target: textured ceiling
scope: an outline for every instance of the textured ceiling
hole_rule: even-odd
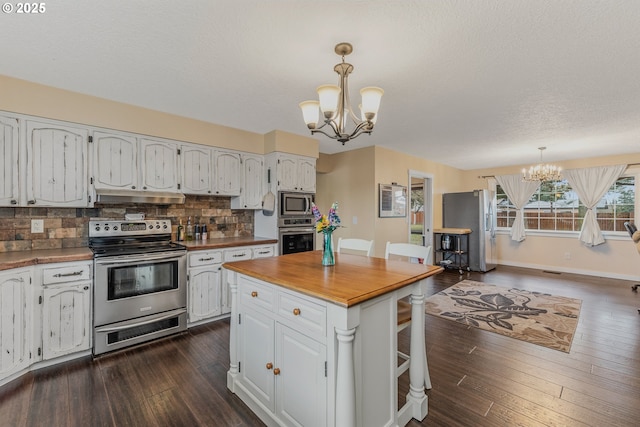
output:
[[[597,0],[339,1],[284,0],[98,1],[57,0],[46,2],[46,12],[39,15],[4,13],[0,17],[0,74],[263,134],[277,129],[308,136],[297,103],[316,97],[315,88],[321,84],[338,82],[332,67],[341,60],[332,50],[338,42],[349,41],[355,50],[347,59],[355,68],[350,80],[353,107],[357,108],[360,87],[381,86],[385,91],[376,128],[371,136],[363,135],[344,146],[319,135],[320,152],[332,153],[376,144],[466,170],[537,162],[539,146],[547,146],[545,162],[640,151],[640,1]]]

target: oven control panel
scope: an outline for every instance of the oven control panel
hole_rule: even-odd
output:
[[[134,221],[102,220],[89,220],[89,237],[131,236],[151,235],[160,234],[166,234],[171,233],[171,220],[144,220]]]

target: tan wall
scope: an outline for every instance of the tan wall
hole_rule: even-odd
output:
[[[503,264],[593,275],[600,275],[632,280],[640,277],[640,259],[631,240],[625,236],[604,238],[608,240],[604,244],[593,247],[587,247],[581,244],[576,236],[566,237],[553,237],[537,235],[530,233],[523,242],[513,242],[508,234],[498,234],[497,239],[498,263]],[[489,179],[478,177],[490,175],[503,175],[520,173],[522,169],[531,165],[521,165],[502,168],[473,170],[462,172],[465,184],[464,192],[478,188],[489,188]],[[640,163],[640,153],[628,155],[591,158],[553,163],[565,169],[582,168],[621,164]],[[640,170],[639,166],[629,167],[628,172],[636,172]],[[636,216],[640,212],[636,202]]]
[[[407,242],[409,237],[408,224],[406,218],[378,218],[378,184],[396,182],[401,185],[408,186],[409,169],[434,176],[434,225],[441,225],[441,207],[442,192],[462,191],[463,181],[459,170],[430,161],[380,147],[367,147],[361,149],[330,155],[321,154],[318,162],[317,189],[316,199],[319,206],[328,208],[333,201],[337,200],[340,205],[339,212],[345,228],[338,230],[335,234],[336,242],[338,237],[355,237],[375,240],[374,256],[384,257],[384,248],[386,241]],[[357,224],[353,224],[353,216],[357,217]]]
[[[24,114],[123,131],[224,148],[260,154],[265,154],[266,139],[279,151],[313,157],[318,157],[318,142],[312,138],[277,131],[264,135],[130,105],[0,75],[0,110]]]
[[[374,218],[371,214],[375,207],[375,190],[372,186],[374,179],[374,147],[369,147],[328,156],[321,153],[318,164],[330,164],[331,173],[317,173],[317,182],[316,203],[323,214],[327,212],[333,202],[337,201],[339,205],[338,212],[343,226],[334,233],[334,241],[337,245],[338,237],[353,237],[371,240],[375,238]],[[320,248],[321,239],[317,238],[316,247]]]
[[[264,135],[264,153],[279,152],[291,153],[298,155],[316,158],[319,156],[319,144],[317,140],[310,137],[306,137],[289,133],[283,131],[275,130]]]

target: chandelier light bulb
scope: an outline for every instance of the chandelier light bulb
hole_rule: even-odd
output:
[[[309,129],[315,129],[317,125],[319,117],[319,109],[320,103],[317,101],[304,101],[299,104],[303,114],[303,118]]]
[[[319,102],[320,108],[324,114],[325,118],[332,118],[336,111],[338,106],[338,102],[341,91],[340,87],[333,85],[323,85],[317,88],[317,92],[319,97]]]

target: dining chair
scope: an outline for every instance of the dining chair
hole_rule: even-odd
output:
[[[369,257],[373,255],[374,240],[369,240],[354,238],[339,238],[336,252],[339,253],[344,249],[352,251],[363,252]]]
[[[409,262],[414,263],[428,264],[431,253],[431,246],[424,246],[407,243],[395,243],[387,242],[385,252],[385,259],[392,259],[392,256],[401,257]],[[397,332],[400,332],[411,324],[411,304],[405,300],[398,300],[397,305]],[[397,375],[399,376],[407,370],[409,366],[410,356],[402,352],[398,351],[398,356],[405,361],[398,366]],[[430,377],[426,360],[426,348],[425,350],[425,364],[424,368],[425,378],[425,388],[431,389],[431,384]]]

